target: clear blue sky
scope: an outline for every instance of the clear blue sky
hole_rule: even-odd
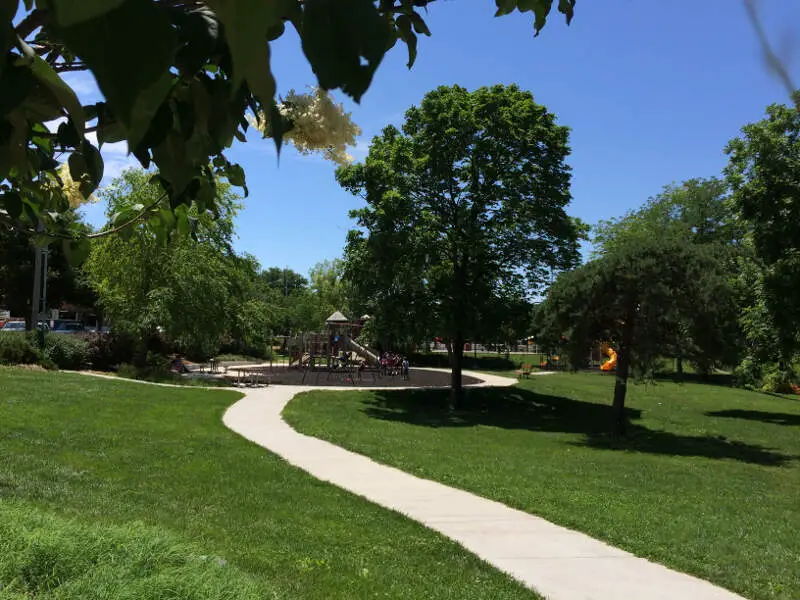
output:
[[[569,28],[555,13],[538,39],[532,36],[532,16],[515,14],[495,19],[492,0],[439,0],[431,6],[427,19],[433,37],[420,39],[417,64],[409,72],[405,48],[399,44],[388,54],[360,106],[335,93],[337,100],[343,100],[364,132],[354,156],[364,158],[370,138],[388,123],[400,124],[405,109],[418,102],[427,91],[441,84],[458,84],[471,89],[497,83],[517,83],[558,116],[559,123],[571,127],[573,179],[571,213],[591,223],[617,216],[638,205],[672,181],[718,175],[727,161],[722,149],[744,124],[761,118],[768,103],[787,101],[785,91],[768,71],[739,0],[650,0],[578,1],[574,21]],[[350,221],[347,213],[361,202],[340,189],[334,179],[334,165],[317,157],[302,157],[288,147],[277,162],[272,142],[253,135],[248,143],[235,146],[228,155],[246,169],[250,194],[238,219],[236,249],[256,255],[264,266],[287,266],[305,274],[316,261],[340,256]],[[279,90],[300,89],[315,82],[292,29],[273,46],[273,63]],[[793,0],[761,0],[766,29],[787,58],[792,59],[792,34],[800,34],[800,2]],[[117,172],[127,162],[120,148],[108,152],[109,173]],[[96,224],[102,223],[102,206],[89,207],[87,217]]]

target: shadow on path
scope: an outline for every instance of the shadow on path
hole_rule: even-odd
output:
[[[762,411],[737,409],[716,411],[704,413],[710,417],[738,418],[746,420],[759,421],[766,423],[790,426],[800,426],[800,414],[783,413]]]
[[[627,438],[615,438],[608,433],[612,420],[611,405],[596,404],[557,396],[539,394],[515,387],[471,389],[467,397],[468,407],[454,411],[448,410],[448,390],[419,390],[377,391],[373,400],[367,401],[364,412],[372,418],[434,428],[472,427],[479,425],[508,429],[579,434],[584,438],[571,444],[590,448],[680,456],[697,456],[715,459],[728,459],[769,466],[781,466],[794,458],[760,446],[713,436],[691,436],[651,429],[633,422],[641,418],[641,411],[637,409],[626,409],[630,423]]]

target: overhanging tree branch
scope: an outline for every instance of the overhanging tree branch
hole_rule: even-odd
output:
[[[48,16],[47,10],[37,8],[28,15],[16,26],[15,31],[18,36],[23,40],[26,38],[37,29],[41,27],[46,23]]]
[[[778,77],[797,108],[800,109],[800,96],[797,95],[797,89],[794,84],[786,66],[780,59],[775,52],[765,31],[755,4],[755,0],[743,0],[746,11],[750,22],[755,32],[765,58],[769,67]]]

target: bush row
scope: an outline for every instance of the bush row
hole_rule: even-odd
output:
[[[79,335],[46,333],[42,343],[37,332],[0,332],[0,364],[39,364],[47,368],[56,368],[72,370],[91,369],[107,371],[124,362],[128,362],[132,359],[135,346],[134,342],[118,336],[107,334],[93,334]]]

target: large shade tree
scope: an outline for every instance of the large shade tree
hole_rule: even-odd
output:
[[[499,85],[471,92],[459,86],[439,88],[427,94],[419,106],[408,109],[401,131],[391,125],[373,139],[365,162],[341,168],[336,174],[342,187],[363,198],[367,207],[351,212],[359,227],[348,234],[346,250],[346,276],[352,283],[360,308],[385,324],[390,323],[395,334],[428,332],[448,340],[452,370],[452,403],[457,406],[462,398],[461,375],[464,343],[470,333],[486,329],[488,322],[504,312],[498,309],[506,298],[516,301],[541,287],[549,268],[569,268],[578,261],[579,225],[564,212],[569,202],[568,129],[556,124],[555,116],[518,87]]]
[[[800,177],[800,113],[796,108],[783,105],[768,106],[766,119],[744,126],[741,136],[730,142],[726,150],[731,159],[725,173],[731,187],[733,207],[744,229],[746,243],[756,256],[742,270],[746,285],[752,292],[752,307],[747,311],[745,324],[749,340],[758,354],[786,362],[800,349],[800,227]]]
[[[164,235],[159,220],[173,218],[173,212],[163,211],[117,235],[95,240],[84,269],[104,311],[113,322],[115,329],[132,333],[139,339],[141,354],[147,350],[149,342],[161,334],[176,347],[189,355],[203,359],[216,353],[223,338],[232,336],[242,348],[264,353],[269,343],[268,334],[275,318],[275,309],[257,294],[259,265],[252,257],[235,255],[231,247],[236,198],[220,184],[217,204],[221,213],[215,218],[208,214],[187,211],[188,232]],[[137,170],[128,170],[105,193],[110,211],[133,211],[161,192],[147,174]]]
[[[741,258],[746,254],[742,244],[742,230],[739,220],[730,205],[726,182],[716,178],[703,179],[691,179],[681,183],[669,185],[638,209],[629,212],[621,218],[600,222],[594,229],[594,256],[603,257],[614,252],[619,246],[653,238],[672,238],[696,245],[707,245],[710,251],[709,255],[720,261],[719,269],[726,271],[731,280],[739,277]],[[675,357],[678,374],[682,375],[684,358],[691,361],[700,372],[708,372],[714,364],[703,349],[707,345],[701,340],[695,340],[693,335],[707,334],[705,330],[694,328],[687,322],[677,324],[677,334],[672,342],[661,339],[661,357]],[[736,332],[737,313],[729,314],[729,323],[726,329],[730,343],[729,364],[735,364],[738,346]]]
[[[729,346],[730,323],[735,323],[735,299],[729,278],[715,246],[696,244],[674,236],[653,234],[647,237],[630,238],[616,245],[602,256],[560,276],[550,290],[546,299],[536,312],[537,328],[543,343],[566,350],[573,365],[577,365],[588,356],[591,346],[601,340],[611,342],[618,355],[613,402],[613,432],[620,436],[626,430],[625,399],[631,368],[635,366],[647,367],[664,352],[664,346],[674,346],[687,333],[708,360],[722,357]]]
[[[399,40],[407,45],[410,67],[417,55],[417,35],[430,35],[422,15],[432,0],[0,0],[0,219],[44,243],[60,237],[78,258],[89,250],[85,235],[59,216],[96,190],[103,176],[102,144],[123,141],[144,168],[155,166],[160,193],[135,214],[114,213],[107,230],[94,235],[107,235],[151,213],[191,206],[215,215],[217,181],[222,177],[246,190],[244,170],[224,155],[235,139],[243,141],[250,121],[280,145],[281,139],[292,139],[301,151],[321,149],[335,158],[343,155],[343,147],[352,142],[355,131],[323,95],[283,102],[276,98],[276,83],[271,70],[270,42],[282,36],[289,25],[298,33],[303,51],[323,91],[338,88],[359,102],[386,52]],[[496,0],[497,14],[532,10],[538,33],[554,5],[570,21],[576,0]],[[94,76],[103,98],[87,104],[61,76],[68,72],[86,72]],[[164,229],[182,225],[181,212],[158,223]],[[332,119],[315,130],[309,114]]]

